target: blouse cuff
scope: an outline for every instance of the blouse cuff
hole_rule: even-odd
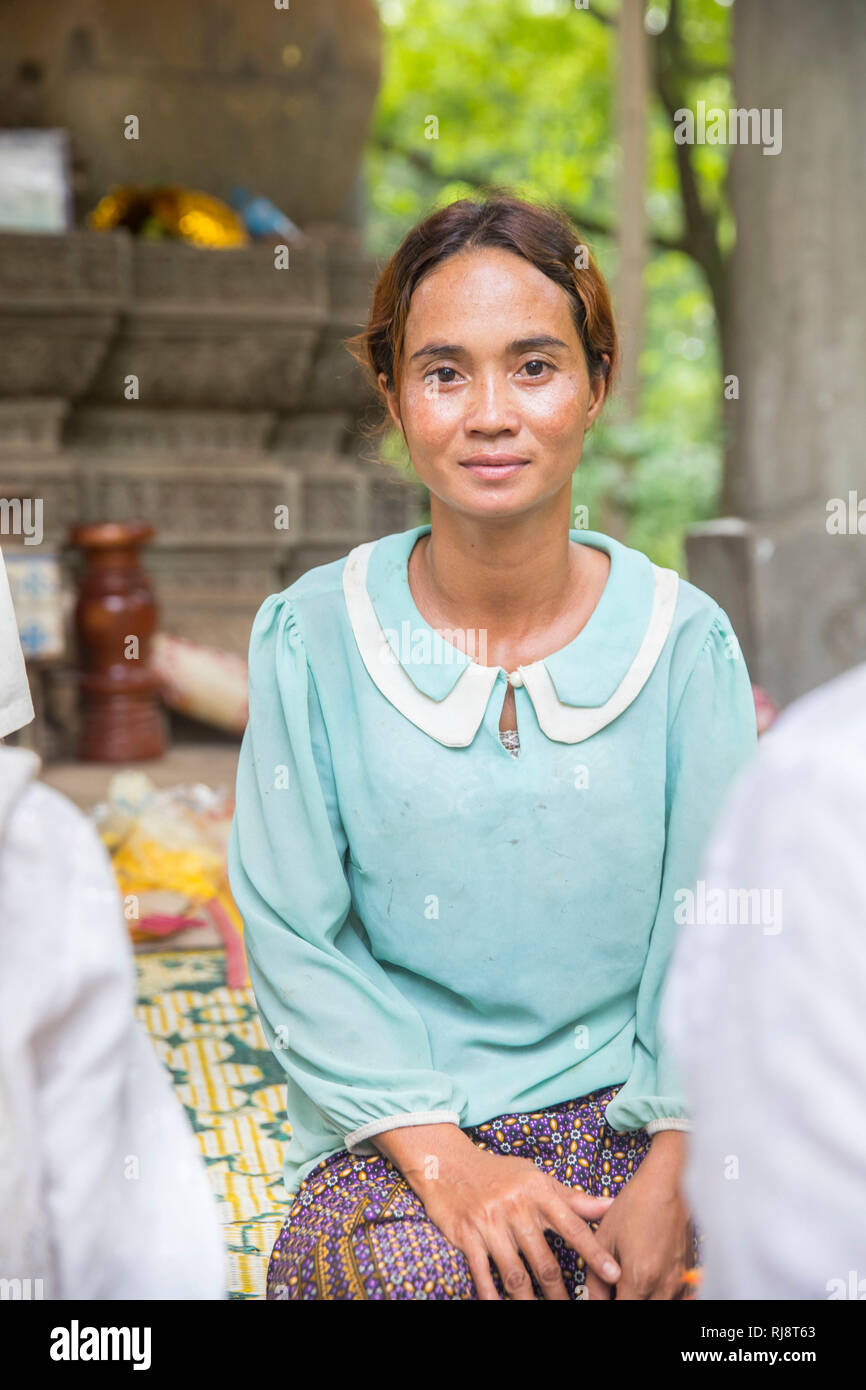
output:
[[[398,1127],[451,1123],[459,1126],[461,1117],[459,1112],[440,1111],[417,1112],[406,1114],[397,1114],[376,1119],[360,1127],[345,1137],[345,1146],[349,1152],[362,1155],[371,1155],[379,1152],[375,1147],[367,1142],[372,1136]]]
[[[677,1130],[691,1133],[692,1124],[686,1117],[668,1117],[654,1119],[646,1124],[644,1128],[647,1134],[651,1136],[659,1132],[667,1130]]]

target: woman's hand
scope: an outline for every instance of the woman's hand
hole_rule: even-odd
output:
[[[596,1233],[598,1238],[619,1261],[623,1272],[613,1295],[618,1300],[673,1300],[682,1296],[684,1271],[692,1264],[693,1229],[688,1210],[681,1195],[680,1177],[684,1155],[684,1135],[675,1131],[664,1131],[654,1137],[648,1153],[637,1170],[618,1194],[601,1221]],[[586,1283],[589,1299],[611,1299],[610,1286],[588,1269]]]
[[[480,1299],[500,1299],[488,1265],[491,1256],[508,1295],[516,1301],[536,1299],[522,1253],[546,1299],[569,1301],[559,1263],[544,1234],[551,1229],[583,1257],[588,1270],[594,1270],[599,1287],[608,1288],[622,1276],[620,1268],[585,1222],[599,1220],[612,1208],[613,1198],[594,1198],[567,1187],[526,1159],[481,1150],[455,1125],[406,1127],[375,1136],[376,1145],[398,1166],[423,1203],[429,1217],[450,1242],[465,1254]]]

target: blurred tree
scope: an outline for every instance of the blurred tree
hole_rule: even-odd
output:
[[[621,0],[618,86],[620,144],[622,154],[619,183],[618,263],[615,304],[621,335],[620,392],[626,417],[634,420],[639,410],[640,360],[644,336],[644,274],[647,248],[646,171],[648,86],[648,44],[645,23],[645,0]]]

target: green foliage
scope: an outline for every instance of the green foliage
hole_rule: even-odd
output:
[[[617,0],[590,0],[590,9],[577,9],[570,0],[380,0],[385,54],[383,85],[367,160],[368,250],[385,260],[411,226],[434,207],[476,193],[481,182],[506,184],[521,196],[559,203],[594,227],[615,228],[619,155],[616,121]],[[683,252],[655,250],[646,268],[647,313],[640,420],[624,424],[614,399],[589,437],[575,480],[575,502],[590,500],[590,527],[614,529],[661,563],[682,568],[684,532],[690,523],[714,515],[720,486],[722,381],[717,326],[711,297],[701,269]],[[715,0],[680,0],[678,10],[683,46],[677,84],[685,103],[730,106],[730,6]],[[649,123],[647,201],[652,234],[669,239],[683,236],[683,215],[671,123],[658,98],[652,98]],[[722,246],[730,246],[734,232],[724,198],[728,148],[705,145],[691,150],[703,202],[719,216]],[[613,239],[599,231],[583,234],[615,287],[616,249]],[[392,431],[381,455],[407,475],[412,472],[400,434]],[[669,4],[648,4],[649,46],[659,43]]]

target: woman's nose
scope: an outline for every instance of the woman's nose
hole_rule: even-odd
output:
[[[472,383],[467,399],[466,426],[470,429],[478,429],[488,432],[517,427],[519,423],[517,413],[510,395],[508,382],[499,375],[490,375]]]

